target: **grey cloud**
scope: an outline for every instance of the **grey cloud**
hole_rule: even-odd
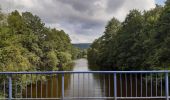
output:
[[[137,9],[143,10],[148,9],[154,7],[154,0],[0,0],[0,4],[3,10],[10,12],[11,11],[16,9],[22,12],[23,11],[29,11],[39,16],[48,26],[55,27],[60,29],[64,29],[70,36],[72,40],[72,42],[91,42],[96,38],[102,35],[103,32],[106,24],[108,20],[110,20],[113,16],[119,19],[119,20],[123,20],[130,9],[139,8]],[[133,1],[137,2],[134,6],[132,1]]]
[[[109,14],[110,13],[118,10],[122,7],[126,0],[108,0],[107,6],[107,10]],[[131,1],[132,1],[133,0],[131,0]]]
[[[84,1],[80,0],[58,0],[61,2],[65,4],[69,5],[77,11],[82,12],[84,12],[90,15],[91,14],[92,15],[96,9],[95,8],[94,2],[98,1],[96,0],[90,0],[90,3],[89,0],[82,0]]]

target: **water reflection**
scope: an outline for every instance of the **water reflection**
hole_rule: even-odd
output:
[[[61,90],[62,90],[61,85],[62,87],[61,80],[62,82],[61,76],[63,75],[59,74],[61,75],[55,75],[47,78],[49,79],[46,81],[40,81],[36,83],[38,84],[33,84],[32,86],[30,85],[26,88],[28,89],[24,91],[24,97],[31,98],[56,98],[56,97],[60,98],[62,94],[60,93],[62,93]],[[67,90],[69,86],[70,80],[70,78],[71,80],[70,75],[65,75],[65,82],[64,87],[65,85],[65,90]]]
[[[92,74],[71,74],[71,81],[69,85],[69,87],[65,92],[65,96],[68,97],[93,97],[100,96],[101,98],[102,94],[102,90],[100,85],[98,81],[100,81],[95,79],[96,76]],[[80,60],[76,60],[75,63],[73,70],[74,71],[89,71],[90,69],[88,67],[88,63],[86,59],[78,59]],[[94,98],[93,100],[95,100]]]
[[[113,74],[65,74],[64,85],[65,94],[63,95],[66,97],[114,97],[114,91],[113,93],[114,88],[113,85],[114,81],[113,78]],[[141,80],[140,75],[130,75],[120,74],[122,75],[117,75],[117,95],[120,96],[126,97],[127,96],[135,96],[133,97],[140,96],[151,96],[151,92],[152,92],[152,96],[161,95],[159,96],[164,95],[164,92],[160,91],[161,90],[163,86],[162,87],[153,85],[154,80],[151,84],[151,80],[149,78],[149,74],[147,77],[147,81],[150,81],[150,82],[145,82],[145,78],[144,76]],[[50,77],[49,76],[48,81],[37,82],[39,83],[35,84],[31,86],[28,86],[27,95],[24,92],[25,96],[29,97],[40,98],[40,97],[45,98],[56,98],[56,97],[60,98],[62,94],[61,87],[62,87],[61,80],[61,75],[55,75]],[[75,62],[74,66],[72,70],[75,71],[90,71],[87,60],[85,59],[78,59],[80,60],[75,60]],[[157,88],[157,94],[156,91],[156,86]],[[146,88],[146,83],[147,83],[147,87]],[[99,100],[97,99],[92,99],[95,100]],[[106,100],[104,99],[99,99],[102,100]],[[157,100],[156,99],[153,99],[153,100]],[[160,100],[161,99],[157,99],[158,100]],[[32,89],[32,94],[31,92]]]

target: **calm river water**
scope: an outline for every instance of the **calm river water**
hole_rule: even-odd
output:
[[[113,75],[99,74],[66,74],[64,78],[65,83],[64,85],[65,89],[65,93],[64,96],[67,97],[113,97],[113,80]],[[141,87],[140,80],[139,76],[128,76],[122,75],[120,80],[120,75],[118,75],[117,80],[117,95],[120,96],[141,96],[139,95],[146,96],[151,96],[151,91],[153,96],[156,95],[156,87],[152,84],[148,84],[146,88],[145,81],[142,85],[142,90],[141,92]],[[42,97],[47,98],[45,97],[52,98],[61,97],[61,86],[62,88],[61,81],[61,75],[56,75],[58,76],[53,76],[49,77],[48,81],[42,82],[38,82],[37,84],[39,85],[32,85],[32,89],[31,86],[28,86],[27,95],[27,97]],[[74,61],[74,63],[75,63],[72,69],[72,71],[90,71],[90,68],[88,67],[88,63],[86,59],[79,59]],[[162,95],[159,93],[163,92],[159,90],[163,87],[157,86],[157,95]],[[152,91],[150,88],[152,85]],[[31,93],[31,89],[32,91],[32,96]],[[138,83],[135,82],[138,81]],[[132,77],[131,79],[129,78]],[[147,91],[146,90],[148,87]],[[137,90],[136,88],[137,86]]]

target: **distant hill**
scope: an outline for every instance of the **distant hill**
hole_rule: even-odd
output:
[[[74,46],[81,49],[86,49],[90,47],[91,43],[74,43],[73,46]]]

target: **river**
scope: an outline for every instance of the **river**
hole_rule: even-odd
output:
[[[65,74],[64,85],[65,89],[64,87],[65,92],[64,95],[66,98],[69,97],[113,97],[113,80],[113,75],[99,74]],[[59,97],[60,99],[61,95],[61,86],[62,88],[61,79],[61,75],[56,75],[58,76],[52,76],[48,78],[48,81],[42,82],[38,82],[37,85],[28,86],[27,94],[27,97],[35,97],[41,98],[39,97],[48,98],[46,97],[50,98],[55,97],[53,98]],[[126,97],[127,96],[139,96],[142,94],[142,96],[151,96],[151,90],[149,89],[146,92],[146,86],[145,81],[142,85],[142,93],[141,91],[140,87],[141,87],[140,81],[142,81],[137,77],[139,76],[122,76],[121,82],[119,76],[117,78],[117,95]],[[90,71],[90,69],[88,65],[88,61],[85,59],[79,59],[74,61],[74,63],[75,63],[72,69],[72,71]],[[156,95],[155,89],[154,87],[156,86],[152,86],[152,89],[153,96]],[[150,88],[151,86],[149,83],[147,88]],[[157,95],[160,95],[160,91],[158,91]],[[137,86],[136,84],[136,80],[138,81]],[[132,80],[130,80],[130,77],[132,77]],[[162,87],[156,87],[159,89]],[[130,91],[128,90],[132,90],[132,92]],[[123,84],[126,83],[128,84]],[[31,92],[32,89],[32,94]]]

